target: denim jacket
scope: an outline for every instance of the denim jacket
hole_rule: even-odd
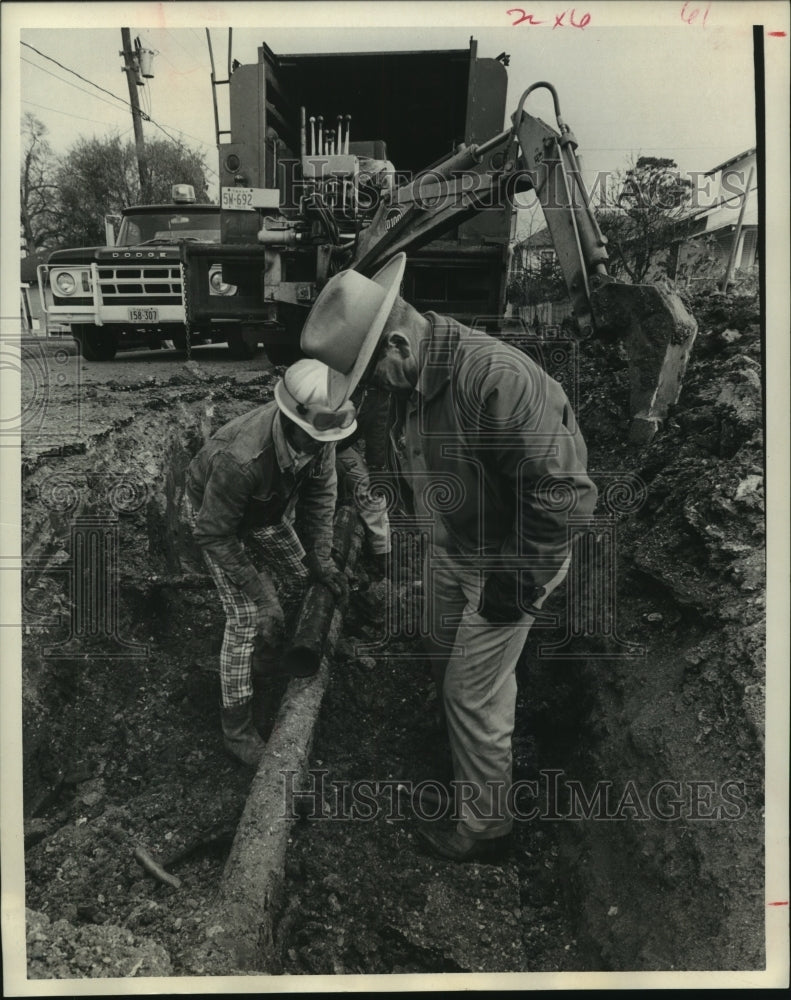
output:
[[[256,568],[245,551],[243,537],[248,532],[279,523],[294,500],[301,539],[306,550],[314,552],[323,563],[329,560],[332,545],[334,512],[337,493],[334,443],[329,443],[294,475],[287,449],[278,446],[275,420],[279,420],[277,404],[272,402],[233,419],[214,434],[190,463],[186,478],[186,492],[196,512],[193,534],[196,540],[216,561],[227,575],[254,601],[264,600],[268,582],[265,568]]]

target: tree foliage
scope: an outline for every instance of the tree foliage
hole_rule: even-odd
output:
[[[165,139],[146,142],[146,189],[142,192],[134,143],[122,143],[118,136],[107,138],[78,139],[62,160],[56,172],[59,237],[58,242],[61,247],[99,245],[105,243],[104,214],[118,214],[123,208],[142,203],[166,203],[171,201],[171,186],[175,183],[186,183],[194,186],[197,202],[208,202],[204,155],[188,148]]]
[[[23,115],[21,126],[22,146],[22,159],[20,167],[20,216],[21,232],[25,247],[29,254],[52,248],[57,242],[58,229],[53,208],[56,202],[58,189],[55,181],[56,161],[46,137],[47,127],[29,111]]]
[[[530,252],[529,243],[524,243],[521,259],[515,262],[507,288],[507,297],[509,302],[516,306],[527,306],[549,301],[557,301],[563,299],[567,293],[560,266],[555,255],[545,254],[537,258]]]
[[[597,213],[599,224],[609,243],[612,275],[626,278],[637,283],[662,273],[667,253],[678,233],[678,223],[687,215],[693,182],[680,175],[675,161],[667,158],[639,157],[616,175],[616,181]]]

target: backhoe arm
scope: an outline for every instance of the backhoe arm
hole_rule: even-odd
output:
[[[622,284],[608,275],[606,243],[588,199],[576,155],[577,141],[561,114],[557,92],[552,85],[542,81],[525,90],[513,119],[520,146],[522,162],[542,207],[581,334],[607,332],[622,339],[629,358],[631,437],[632,443],[648,443],[680,394],[683,377],[697,332],[697,324],[675,292],[655,284]],[[522,111],[527,97],[538,88],[547,89],[552,95],[559,133]]]
[[[680,393],[681,382],[698,326],[675,293],[657,285],[630,285],[614,281],[608,273],[606,244],[585,190],[576,155],[577,141],[561,115],[557,93],[551,83],[538,82],[523,92],[511,127],[480,146],[466,146],[395,190],[390,200],[381,203],[369,227],[359,234],[351,267],[370,275],[396,253],[416,249],[491,204],[501,205],[519,191],[533,189],[542,208],[581,336],[606,331],[623,339],[630,359],[630,388],[631,438],[636,442],[649,441]],[[524,111],[525,101],[536,89],[547,89],[552,95],[559,132]]]
[[[373,273],[398,251],[414,251],[489,206],[503,206],[518,192],[533,188],[542,207],[578,325],[583,334],[590,333],[593,322],[590,299],[592,274],[606,277],[606,242],[587,203],[574,152],[576,143],[570,131],[557,133],[542,121],[522,111],[524,100],[535,88],[552,86],[540,82],[525,92],[514,119],[514,126],[482,144],[463,147],[449,158],[421,172],[408,183],[396,188],[390,200],[382,202],[370,225],[360,233],[351,266],[365,274]]]
[[[591,293],[597,282],[608,278],[606,240],[599,227],[584,186],[576,156],[576,139],[561,117],[557,93],[551,84],[539,81],[526,90],[513,117],[513,126],[520,148],[520,164],[542,208],[579,329],[583,336],[590,335],[595,325],[592,313]],[[527,97],[537,89],[548,89],[552,95],[560,131],[556,132],[541,120],[524,113],[523,108]]]
[[[395,189],[390,200],[382,202],[369,226],[360,233],[351,267],[365,274],[373,273],[395,254],[402,251],[414,251],[437,237],[443,232],[483,210],[495,198],[500,199],[507,179],[516,169],[518,150],[513,130],[508,129],[479,146],[465,146],[447,159],[424,170],[409,182]]]

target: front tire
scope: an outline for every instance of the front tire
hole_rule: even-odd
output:
[[[78,346],[80,354],[85,360],[95,362],[104,362],[113,360],[116,354],[118,346],[118,335],[112,330],[101,328],[91,324],[83,324],[72,327],[72,335]]]
[[[183,328],[179,330],[176,330],[170,333],[169,337],[175,349],[180,352],[186,352],[187,344],[186,332]]]

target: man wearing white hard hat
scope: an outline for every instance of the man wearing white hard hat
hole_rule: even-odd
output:
[[[445,715],[457,794],[452,824],[422,823],[417,832],[433,854],[460,862],[498,855],[508,843],[513,826],[511,739],[514,725],[516,696],[515,668],[529,630],[547,595],[562,582],[568,570],[573,531],[591,516],[598,491],[586,473],[587,451],[563,388],[521,350],[434,312],[420,314],[398,295],[406,258],[400,253],[370,279],[350,269],[331,278],[315,302],[300,338],[303,352],[330,365],[329,395],[331,406],[341,406],[361,383],[390,391],[395,412],[390,434],[391,454],[411,492],[415,514],[432,529],[422,580],[429,613],[423,647],[432,664]]]
[[[319,361],[304,359],[291,366],[275,386],[273,401],[231,420],[214,434],[190,463],[186,479],[186,498],[192,514],[193,531],[218,590],[227,617],[221,654],[222,724],[225,747],[245,764],[257,764],[265,746],[253,723],[251,665],[257,636],[274,646],[283,627],[283,614],[273,577],[323,581],[338,595],[342,588],[341,576],[331,557],[337,486],[334,444],[356,431],[355,408],[349,401],[329,405],[329,369]],[[255,565],[250,553],[255,548],[263,552],[268,565]]]

